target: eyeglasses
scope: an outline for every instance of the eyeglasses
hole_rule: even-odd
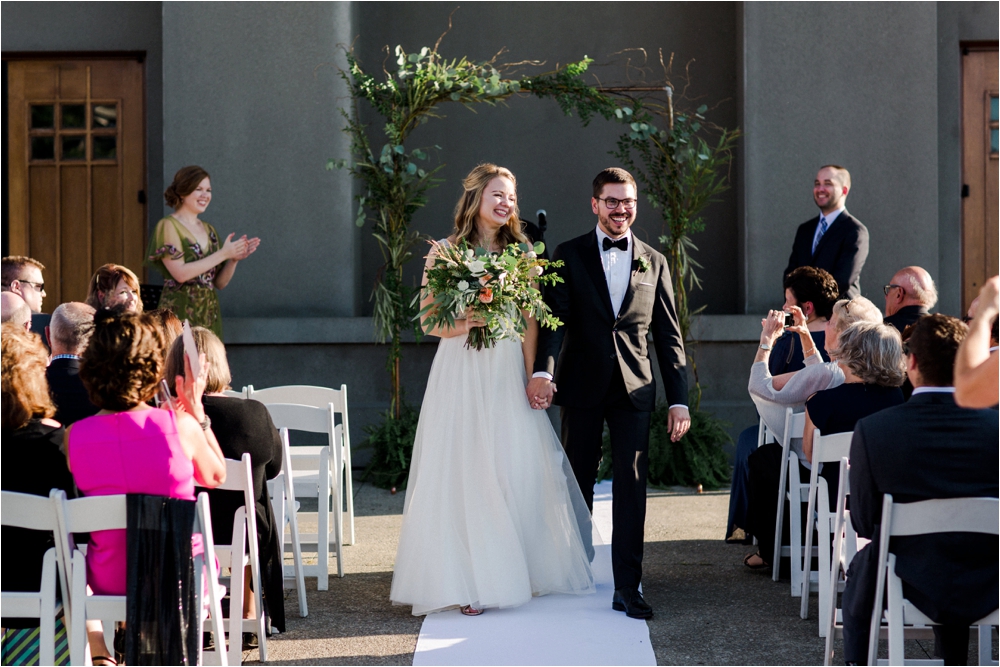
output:
[[[902,290],[905,295],[905,288],[902,286],[894,284],[888,284],[883,287],[883,289],[885,296],[888,296],[890,290],[894,288],[898,288]]]
[[[599,201],[603,201],[608,210],[613,210],[617,209],[619,205],[623,205],[625,209],[631,210],[631,209],[635,208],[637,200],[635,199],[618,199],[609,197],[607,198],[596,197]]]
[[[22,279],[18,279],[18,282],[25,284],[31,285],[36,291],[40,292],[45,292],[45,282],[39,283]]]
[[[849,307],[853,301],[853,298],[846,302],[844,306],[845,314],[849,315]]]

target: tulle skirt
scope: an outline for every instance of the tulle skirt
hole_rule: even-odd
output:
[[[394,604],[412,605],[415,616],[464,605],[486,608],[512,607],[526,603],[531,596],[551,593],[584,594],[596,591],[588,553],[592,553],[590,516],[567,459],[545,411],[531,410],[525,392],[526,379],[520,342],[501,340],[494,348],[477,351],[464,348],[465,336],[441,339],[431,370],[419,418],[390,597]]]

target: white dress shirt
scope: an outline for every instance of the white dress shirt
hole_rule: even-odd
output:
[[[812,247],[812,251],[814,254],[820,241],[822,235],[828,234],[830,228],[838,217],[846,208],[841,207],[829,214],[823,214],[821,211],[820,218],[816,225]],[[821,235],[820,232],[825,218],[827,225],[826,231]]]
[[[623,237],[627,241],[628,245],[625,251],[613,247],[603,251],[604,239],[611,238],[598,226],[596,230],[598,246],[611,300],[613,311],[616,316],[621,307],[629,283],[631,272],[632,248],[633,237],[628,229]],[[610,239],[616,241],[621,239]]]
[[[921,386],[913,389],[911,396],[913,396],[925,393],[946,393],[955,394],[955,386]]]

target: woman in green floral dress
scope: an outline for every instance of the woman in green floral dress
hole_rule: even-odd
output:
[[[164,286],[158,307],[170,309],[182,320],[188,319],[192,326],[206,326],[222,339],[222,327],[219,301],[215,290],[225,288],[231,280],[238,262],[246,258],[255,251],[260,242],[259,238],[247,238],[246,234],[236,240],[232,232],[222,244],[214,227],[199,218],[211,201],[211,187],[209,174],[199,166],[188,166],[179,170],[164,194],[166,203],[175,209],[175,213],[160,220],[153,233],[148,253],[148,263],[164,275]]]

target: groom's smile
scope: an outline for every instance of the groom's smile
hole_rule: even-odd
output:
[[[615,240],[624,235],[636,218],[636,188],[630,183],[608,183],[603,186],[600,197],[592,197],[592,210],[598,217],[599,224],[603,232]]]

